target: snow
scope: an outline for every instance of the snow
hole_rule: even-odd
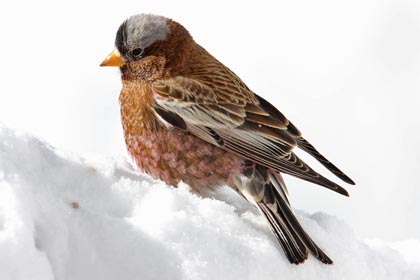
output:
[[[0,279],[128,279],[402,279],[420,279],[420,241],[415,239],[389,244],[380,240],[365,242],[359,239],[343,221],[324,213],[310,214],[297,210],[298,218],[310,234],[335,262],[332,266],[323,265],[312,257],[303,265],[296,266],[289,264],[280,248],[259,214],[241,198],[227,188],[223,188],[212,198],[201,198],[189,192],[188,186],[182,184],[177,188],[173,188],[136,171],[125,158],[106,158],[86,159],[63,153],[40,140],[24,133],[0,127]]]
[[[288,180],[295,207],[312,212],[321,210],[345,220],[356,233],[366,238],[379,238],[394,241],[420,237],[420,222],[415,222],[420,212],[420,94],[420,1],[408,0],[333,1],[329,0],[275,1],[226,1],[157,0],[151,1],[127,0],[123,4],[100,0],[80,0],[64,1],[48,0],[5,1],[0,11],[0,33],[2,37],[0,75],[1,79],[0,110],[0,121],[10,127],[23,129],[41,137],[62,150],[79,154],[125,155],[125,146],[120,118],[118,98],[121,88],[119,69],[100,68],[99,64],[114,47],[115,34],[120,24],[131,15],[141,13],[152,13],[169,17],[182,23],[190,32],[196,41],[233,71],[255,92],[268,100],[291,120],[317,149],[355,181],[357,186],[348,188],[351,200],[308,185],[305,192],[300,192],[300,183]],[[314,169],[327,176],[329,172],[315,162],[302,156]],[[393,227],[388,226],[388,220],[393,220]]]

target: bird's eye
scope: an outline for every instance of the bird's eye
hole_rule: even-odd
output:
[[[141,56],[143,52],[143,49],[141,48],[137,48],[133,50],[132,51],[132,55],[137,58]]]

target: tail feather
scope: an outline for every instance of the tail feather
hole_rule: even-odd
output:
[[[269,178],[269,179],[277,191],[279,195],[283,198],[283,200],[287,202],[288,205],[290,205],[289,199],[288,196],[289,196],[287,188],[283,179],[283,178],[280,173],[274,172],[268,172]]]
[[[288,259],[291,263],[298,264],[303,263],[307,259],[308,255],[308,250],[299,237],[284,217],[279,217],[278,213],[272,211],[268,205],[261,203],[257,203],[257,207],[269,223],[271,229],[273,233],[279,242]]]
[[[286,256],[291,263],[298,264],[303,263],[308,257],[310,251],[317,259],[326,264],[333,264],[332,260],[320,249],[304,230],[295,216],[287,199],[287,190],[283,180],[279,173],[270,174],[268,170],[264,167],[258,165],[254,168],[247,170],[243,173],[249,180],[238,180],[236,186],[238,190],[243,196],[257,207],[267,221],[273,233],[279,242]]]
[[[299,237],[307,247],[312,254],[322,262],[326,264],[332,264],[333,262],[316,244],[309,236],[304,230],[295,216],[292,211],[290,207],[282,198],[278,193],[274,193],[279,211],[279,213],[283,214],[285,218]]]

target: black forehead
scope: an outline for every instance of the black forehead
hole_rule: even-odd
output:
[[[117,32],[116,37],[115,45],[121,54],[125,54],[128,52],[127,41],[127,21],[124,21],[120,26]]]

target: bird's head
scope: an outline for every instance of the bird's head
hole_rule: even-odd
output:
[[[153,79],[160,75],[164,75],[163,71],[169,71],[171,67],[174,68],[176,63],[181,63],[183,57],[187,56],[187,48],[188,44],[192,39],[187,30],[182,26],[173,20],[160,16],[149,14],[141,14],[132,16],[122,23],[117,31],[114,50],[109,54],[101,64],[101,66],[111,66],[120,67],[123,78],[130,79]]]

